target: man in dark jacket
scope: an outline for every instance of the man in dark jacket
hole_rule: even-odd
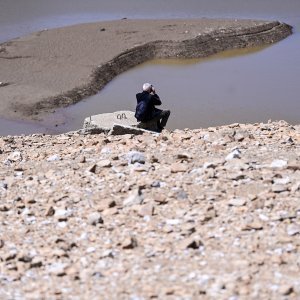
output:
[[[138,121],[143,122],[147,122],[156,118],[158,130],[160,131],[166,126],[168,119],[170,115],[170,110],[161,110],[154,107],[157,105],[161,105],[162,103],[159,97],[156,93],[154,87],[149,83],[145,83],[143,86],[143,92],[136,94],[137,103],[135,116]]]

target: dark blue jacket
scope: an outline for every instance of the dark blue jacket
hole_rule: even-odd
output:
[[[155,105],[161,105],[162,103],[158,95],[156,94],[153,95],[146,91],[144,91],[141,93],[136,94],[137,103],[135,116],[138,121],[148,121],[154,118],[157,114],[159,110],[155,108]]]

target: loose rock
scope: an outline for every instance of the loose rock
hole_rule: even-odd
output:
[[[241,151],[238,149],[236,149],[234,150],[226,156],[225,160],[227,161],[237,158],[237,159],[241,158]]]
[[[138,245],[137,241],[135,237],[127,237],[122,243],[122,248],[125,249],[133,249],[137,247]]]
[[[282,168],[286,166],[287,165],[287,161],[278,159],[274,160],[273,160],[270,166],[272,167],[270,168]]]
[[[300,233],[300,225],[298,224],[290,224],[289,226],[288,224],[287,231],[287,232],[289,236],[293,236]]]
[[[144,164],[146,160],[145,161],[145,157],[143,153],[135,151],[132,151],[127,154],[127,158],[130,164],[138,163],[143,164]]]
[[[94,226],[98,224],[102,224],[103,222],[103,220],[100,214],[101,213],[93,212],[95,213],[91,213],[88,217],[88,222],[90,225],[94,225]]]
[[[248,201],[244,198],[233,198],[229,200],[228,205],[233,206],[244,206],[247,202]]]
[[[1,281],[0,298],[20,298],[49,299],[82,297],[82,291],[91,298],[152,298],[197,299],[203,297],[209,299],[229,299],[233,297],[270,299],[285,298],[299,298],[298,254],[300,231],[299,225],[300,173],[296,167],[299,163],[300,126],[279,122],[271,122],[267,124],[237,124],[233,127],[221,126],[205,129],[165,131],[158,135],[154,134],[112,136],[74,133],[70,134],[0,137],[1,160],[0,177],[0,257]],[[22,160],[11,161],[6,158],[15,151],[21,152]],[[270,167],[275,158],[289,163],[280,167]],[[223,159],[237,149],[241,150],[240,158]],[[60,160],[46,161],[52,155],[59,155]],[[293,143],[287,142],[287,137],[292,137]],[[85,163],[80,162],[80,156],[85,157]],[[237,137],[240,131],[244,137]],[[112,28],[107,26],[107,34]],[[139,155],[128,155],[133,152]]]

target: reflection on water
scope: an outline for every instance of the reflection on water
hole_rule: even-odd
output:
[[[30,0],[11,0],[9,1],[0,1],[0,42],[18,36],[39,30],[79,23],[122,18],[187,18],[198,17],[222,18],[226,17],[233,18],[276,19],[286,22],[294,26],[294,35],[275,45],[261,50],[256,49],[231,51],[206,60],[183,60],[153,61],[139,66],[117,77],[97,95],[66,109],[61,109],[41,123],[36,124],[15,122],[0,119],[0,135],[36,132],[61,132],[80,128],[85,117],[94,114],[122,109],[135,109],[135,93],[139,91],[143,82],[150,81],[155,85],[163,101],[163,107],[171,109],[172,113],[168,128],[194,128],[236,122],[259,122],[271,119],[284,119],[292,123],[300,123],[299,85],[300,71],[299,40],[300,22],[300,0],[268,0],[264,1],[258,0],[216,0],[167,0],[163,1],[129,0],[54,0],[50,1]]]
[[[31,122],[18,121],[14,120],[9,120],[4,118],[0,118],[0,136],[9,135],[31,134],[34,133],[42,133],[53,132],[53,130],[49,128],[45,128],[42,124],[38,124]]]
[[[266,48],[271,47],[269,46],[265,46],[261,47],[255,47],[240,49],[227,50],[217,54],[207,57],[195,59],[196,58],[188,59],[156,59],[143,65],[161,65],[170,66],[168,65],[177,66],[185,66],[194,65],[202,62],[206,62],[213,61],[217,59],[224,59],[237,57],[256,53]]]

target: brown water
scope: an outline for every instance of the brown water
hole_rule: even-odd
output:
[[[154,61],[141,65],[117,77],[97,95],[66,109],[61,109],[42,123],[37,124],[14,122],[0,118],[0,135],[39,132],[61,132],[80,128],[85,117],[93,114],[123,109],[135,109],[135,93],[139,91],[142,83],[147,80],[154,84],[163,101],[163,108],[171,109],[172,113],[168,126],[170,129],[187,127],[192,128],[203,127],[235,122],[257,122],[280,119],[284,119],[291,123],[300,123],[300,87],[299,83],[300,73],[299,37],[300,23],[300,0],[281,1],[277,0],[254,1],[236,0],[214,0],[209,1],[193,0],[180,1],[176,0],[154,1],[136,0],[114,0],[109,1],[99,0],[54,0],[50,1],[32,0],[0,0],[0,42],[41,29],[57,27],[73,24],[126,17],[131,18],[184,18],[199,17],[222,18],[226,17],[233,18],[276,19],[286,22],[294,26],[294,35],[275,45],[260,50],[241,52],[230,52],[206,60]]]

